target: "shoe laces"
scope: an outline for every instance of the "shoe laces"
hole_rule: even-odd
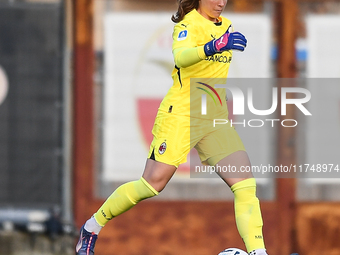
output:
[[[83,233],[84,239],[84,244],[86,245],[86,249],[89,251],[93,252],[96,240],[97,240],[98,236],[96,234],[88,232],[84,229]]]

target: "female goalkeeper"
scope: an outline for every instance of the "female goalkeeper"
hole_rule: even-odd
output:
[[[93,255],[95,243],[99,232],[108,221],[131,208],[140,201],[157,195],[162,191],[180,164],[185,162],[190,149],[196,148],[203,164],[214,166],[231,166],[239,171],[235,173],[221,172],[217,173],[231,189],[235,198],[235,215],[238,231],[245,243],[248,252],[257,255],[266,255],[262,232],[262,218],[258,199],[256,195],[256,183],[251,173],[241,173],[240,168],[250,166],[249,158],[238,135],[232,126],[224,125],[213,126],[211,120],[216,119],[228,119],[228,109],[225,101],[226,91],[221,88],[214,89],[215,84],[225,83],[230,63],[232,59],[232,50],[244,51],[247,43],[246,39],[241,33],[232,31],[231,21],[221,16],[228,0],[179,0],[179,7],[177,13],[171,17],[175,23],[173,35],[173,52],[175,67],[172,72],[173,84],[160,105],[152,132],[154,137],[150,147],[149,154],[142,177],[138,180],[126,183],[117,188],[92,217],[81,228],[80,238],[76,248],[77,254],[82,255]],[[202,93],[208,95],[205,105],[206,109],[202,107]]]

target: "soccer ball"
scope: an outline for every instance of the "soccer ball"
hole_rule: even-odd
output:
[[[236,248],[228,248],[218,254],[219,255],[248,255],[248,253],[240,249]]]

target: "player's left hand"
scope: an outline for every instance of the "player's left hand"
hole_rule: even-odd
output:
[[[229,50],[235,50],[244,51],[245,48],[247,44],[247,40],[243,34],[239,32],[231,32],[233,33],[226,32],[226,33],[219,38],[220,39],[215,40],[214,45],[216,49],[217,52],[221,52]]]
[[[204,49],[207,56],[210,56],[214,54],[223,52],[224,51],[233,50],[244,51],[244,50],[247,45],[247,40],[243,34],[239,32],[229,32],[230,27],[229,27],[225,34],[224,34],[219,38],[211,41],[204,45]]]

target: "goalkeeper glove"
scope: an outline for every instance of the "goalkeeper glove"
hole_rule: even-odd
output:
[[[204,49],[206,56],[210,56],[219,53],[224,52],[222,51],[235,50],[244,51],[245,48],[247,44],[247,40],[244,35],[239,32],[231,32],[230,34],[229,30],[230,26],[226,32],[226,33],[221,36],[220,38],[212,40],[204,45]]]

